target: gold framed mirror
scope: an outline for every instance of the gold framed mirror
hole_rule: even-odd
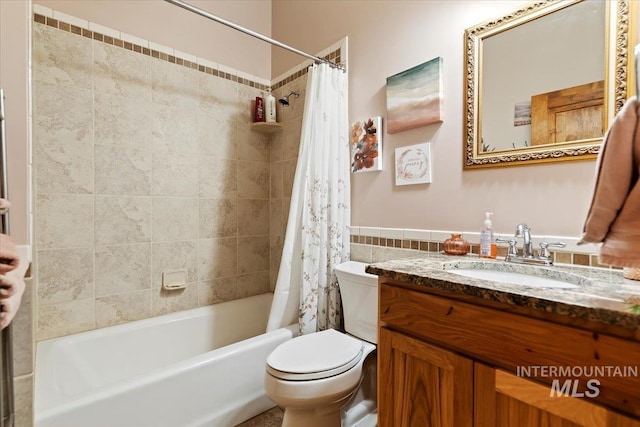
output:
[[[606,129],[624,103],[635,92],[632,46],[635,42],[635,5],[633,0],[547,0],[525,4],[508,14],[465,29],[465,60],[464,169],[513,166],[562,161],[594,159],[597,155]]]

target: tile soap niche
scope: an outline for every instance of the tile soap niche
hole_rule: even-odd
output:
[[[187,284],[187,273],[186,269],[181,269],[179,270],[175,270],[163,272],[162,288],[170,291],[174,290],[178,290],[186,288]]]

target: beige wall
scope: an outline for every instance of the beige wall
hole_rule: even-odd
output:
[[[135,36],[199,57],[208,59],[252,75],[270,79],[271,58],[270,49],[268,44],[170,4],[160,0],[35,0],[34,3]],[[271,0],[247,0],[239,1],[227,0],[188,0],[187,3],[262,34],[271,36]]]
[[[11,235],[21,244],[29,244],[29,223],[30,195],[28,190],[29,186],[30,167],[29,152],[29,121],[28,98],[29,59],[30,5],[27,1],[19,0],[0,1],[0,87],[5,90],[7,122],[6,120],[9,188],[9,195],[13,206],[10,215]]]
[[[462,171],[463,145],[463,33],[466,28],[510,10],[525,2],[513,1],[342,1],[326,2],[273,0],[273,38],[314,53],[344,36],[349,36],[350,100],[350,119],[377,114],[386,119],[385,78],[437,56],[444,57],[444,122],[392,135],[384,134],[384,163],[382,172],[356,175],[352,180],[352,225],[367,226],[472,231],[479,231],[486,211],[495,211],[495,224],[499,232],[512,233],[517,222],[527,222],[538,235],[574,236],[579,234],[588,206],[593,185],[595,165],[593,161],[486,170]],[[432,141],[433,184],[399,187],[394,186],[393,164],[395,148],[426,141]],[[273,48],[272,75],[277,75],[300,60],[289,53]]]

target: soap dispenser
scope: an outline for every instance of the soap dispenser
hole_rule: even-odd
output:
[[[483,224],[480,234],[480,251],[479,256],[482,258],[486,258],[495,259],[497,256],[497,246],[495,242],[494,235],[494,230],[492,222],[491,217],[494,214],[490,212],[485,212],[486,218]]]

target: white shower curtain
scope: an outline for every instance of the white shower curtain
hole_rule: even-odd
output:
[[[299,154],[294,181],[282,258],[267,329],[269,331],[299,322],[301,334],[309,333],[330,328],[340,329],[341,308],[339,292],[333,268],[349,258],[350,192],[349,164],[350,160],[347,113],[347,73],[324,64],[309,67]]]

